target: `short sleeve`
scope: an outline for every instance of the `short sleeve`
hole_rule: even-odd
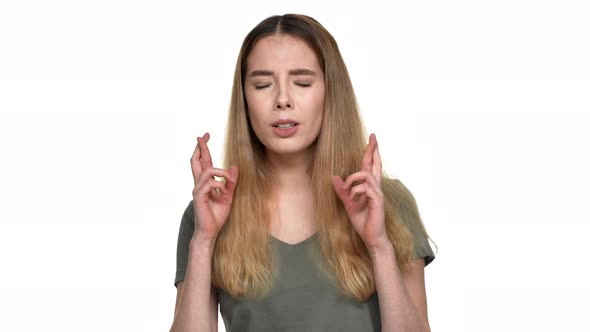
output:
[[[424,258],[426,266],[434,260],[435,255],[430,245],[428,237],[421,219],[415,199],[411,193],[404,187],[407,191],[406,199],[399,203],[399,214],[403,221],[410,231],[414,239],[413,258],[414,259]]]
[[[187,268],[190,241],[194,232],[195,223],[194,216],[193,202],[191,199],[182,216],[178,236],[176,260],[176,273],[174,283],[175,287],[179,282],[184,280]]]

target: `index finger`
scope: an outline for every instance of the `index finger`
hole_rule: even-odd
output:
[[[375,146],[373,156],[373,161],[372,172],[378,183],[380,183],[382,171],[382,164],[380,156],[379,149],[377,141],[375,136]]]
[[[212,163],[212,159],[207,144],[208,139],[209,141],[209,133],[204,133],[206,134],[202,137],[204,138],[198,138],[200,150],[200,158],[202,163],[203,169],[210,167],[213,167]]]
[[[197,180],[200,175],[203,171],[203,166],[201,156],[201,147],[202,143],[199,143],[198,142],[193,153],[193,154],[190,159],[191,165],[192,174],[193,176],[195,185],[197,184]],[[207,133],[202,137],[204,138],[198,137],[197,136],[197,141],[199,142],[204,139],[205,144],[209,139],[209,134]]]
[[[202,166],[200,160],[200,152],[199,143],[197,143],[197,144],[193,153],[193,154],[190,159],[193,176],[195,178],[195,182],[199,174],[202,173]],[[196,139],[199,140],[199,138]]]
[[[361,170],[365,170],[370,171],[373,165],[373,155],[375,148],[375,146],[376,142],[374,138],[374,134],[369,135],[369,142],[367,146],[364,154],[362,163],[361,168]]]

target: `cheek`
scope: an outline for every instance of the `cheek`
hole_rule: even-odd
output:
[[[325,87],[322,85],[313,95],[312,97],[313,103],[316,109],[323,109],[324,104],[325,92]]]
[[[246,94],[246,102],[248,106],[249,109],[258,110],[262,110],[269,107],[269,103],[272,103],[272,99],[267,96],[264,95],[259,93],[253,93],[249,94]]]
[[[322,93],[318,93],[318,94],[314,96],[312,103],[316,120],[320,121],[321,122],[323,118],[324,106],[324,94]]]
[[[323,115],[324,110],[323,109],[323,101],[324,100],[320,99],[314,102],[312,107],[312,113],[309,118],[314,125],[313,126],[313,135],[317,137],[317,136],[321,130],[324,114]]]
[[[249,116],[251,125],[257,135],[261,134],[260,133],[260,131],[263,126],[263,119],[260,118],[256,112],[254,112],[250,111],[250,115]]]
[[[254,127],[255,123],[256,122],[260,121],[260,116],[259,118],[260,111],[262,107],[260,100],[252,97],[251,96],[249,97],[246,93],[246,102],[248,113],[248,117],[249,117]]]

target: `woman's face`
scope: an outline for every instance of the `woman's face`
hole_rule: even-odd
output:
[[[309,149],[318,136],[322,125],[323,108],[325,91],[324,76],[314,52],[302,41],[293,37],[285,35],[272,35],[260,39],[253,48],[248,58],[244,89],[249,112],[249,119],[256,135],[266,148],[268,153],[285,154],[310,153]],[[279,127],[277,121],[281,120],[285,123]]]

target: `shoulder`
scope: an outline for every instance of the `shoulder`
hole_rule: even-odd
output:
[[[385,199],[390,206],[401,223],[405,225],[414,236],[415,239],[417,235],[423,235],[424,229],[416,201],[410,190],[399,180],[399,179],[385,178],[382,181],[382,187]]]
[[[183,213],[181,220],[181,230],[185,230],[186,231],[190,230],[192,231],[194,229],[195,223],[193,200],[191,200],[186,207]]]
[[[382,181],[382,188],[384,195],[393,205],[399,209],[403,209],[407,210],[416,207],[416,202],[414,196],[404,183],[403,185],[401,180],[394,178],[383,177],[381,183]]]
[[[193,200],[190,200],[190,201],[186,207],[183,214],[183,219],[185,219],[185,217],[189,217],[194,218],[194,209]]]
[[[398,179],[387,178],[384,182],[382,178],[384,195],[393,206],[399,219],[411,234],[413,243],[413,259],[424,257],[426,266],[433,260],[435,256],[429,242],[429,236],[423,223],[415,197],[407,187]]]

